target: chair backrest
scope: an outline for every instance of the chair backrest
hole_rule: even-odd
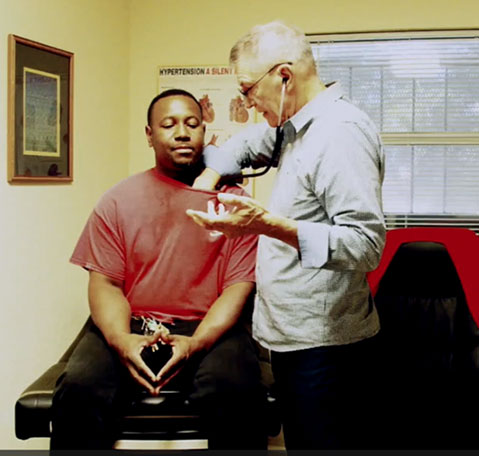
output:
[[[367,275],[373,296],[377,293],[379,285],[394,256],[401,245],[408,243],[418,243],[422,242],[443,244],[453,263],[462,286],[471,315],[476,324],[479,325],[479,283],[476,264],[479,258],[479,237],[471,230],[459,228],[405,228],[387,231],[385,248],[378,268]]]
[[[455,296],[460,290],[462,294],[462,286],[451,258],[445,246],[436,242],[408,242],[400,245],[391,261],[380,282],[376,295],[389,294],[415,295],[419,296],[436,297]]]
[[[400,245],[379,284],[375,298],[381,323],[383,338],[388,344],[388,359],[394,352],[394,365],[403,369],[447,369],[454,368],[456,361],[455,353],[459,348],[460,340],[463,335],[463,323],[467,318],[468,311],[461,282],[447,250],[442,244],[430,242],[411,242]]]
[[[473,428],[464,411],[479,403],[476,394],[479,364],[479,331],[474,320],[479,304],[475,297],[476,283],[471,283],[473,263],[469,256],[478,251],[479,239],[469,230],[437,229],[405,229],[388,232],[385,249],[380,266],[369,278],[381,323],[380,345],[381,373],[381,394],[385,399],[382,422],[388,424],[381,431],[384,438],[384,446],[410,448],[467,448],[472,442]]]

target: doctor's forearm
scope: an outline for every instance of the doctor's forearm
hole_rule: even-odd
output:
[[[212,169],[207,167],[203,171],[194,181],[193,188],[203,190],[214,190],[221,177],[221,175]]]

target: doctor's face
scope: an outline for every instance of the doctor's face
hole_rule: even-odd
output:
[[[271,127],[275,127],[279,125],[279,114],[281,98],[282,82],[282,77],[278,68],[285,63],[278,63],[267,69],[261,74],[250,71],[248,65],[248,61],[246,61],[236,67],[238,83],[240,87],[239,90],[245,99],[245,103],[247,108],[255,107],[258,112],[262,114],[265,119]],[[285,120],[282,115],[281,123]]]

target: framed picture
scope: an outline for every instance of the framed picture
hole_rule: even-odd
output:
[[[58,49],[13,35],[9,35],[8,119],[8,182],[69,182],[73,180],[72,119],[73,107],[73,53]]]

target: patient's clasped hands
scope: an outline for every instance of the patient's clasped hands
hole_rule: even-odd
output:
[[[208,205],[207,212],[189,209],[186,212],[197,224],[209,230],[214,230],[221,233],[230,238],[249,234],[258,234],[263,232],[267,222],[266,218],[268,214],[265,208],[258,202],[251,198],[245,196],[228,193],[219,193],[217,198],[219,203],[217,212],[212,202]],[[229,205],[228,210],[224,208]]]
[[[176,335],[158,331],[153,335],[125,334],[115,342],[115,348],[134,379],[148,391],[153,396],[157,396],[163,387],[178,374],[183,367],[185,363],[194,353],[200,349],[199,345],[195,338],[190,336]],[[142,354],[146,350],[153,350],[153,353],[148,359],[154,359],[162,348],[161,346],[167,346],[171,347],[171,354],[164,365],[156,373],[156,367],[148,365]],[[164,360],[164,355],[160,357]]]
[[[144,350],[157,344],[162,338],[162,334],[159,332],[151,335],[144,335],[129,333],[120,333],[112,339],[111,344],[118,354],[123,363],[128,369],[131,375],[135,380],[152,394],[157,394],[154,384],[157,382],[157,376],[145,362],[141,355]]]

